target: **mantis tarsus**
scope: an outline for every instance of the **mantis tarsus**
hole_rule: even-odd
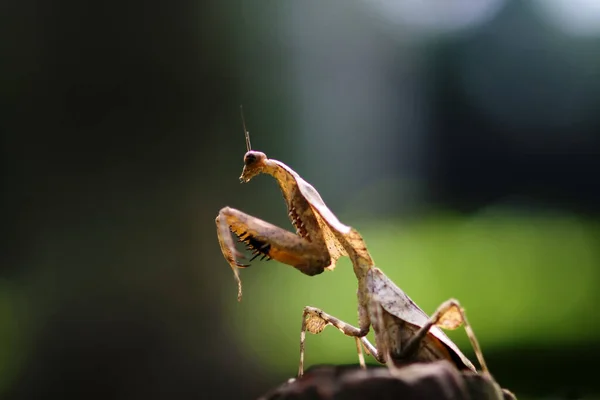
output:
[[[252,251],[255,257],[260,256],[290,265],[307,275],[321,274],[325,269],[332,270],[340,256],[349,256],[358,282],[358,328],[313,307],[304,307],[301,330],[299,377],[304,373],[304,348],[306,331],[316,334],[321,332],[327,325],[332,325],[346,335],[355,338],[361,366],[365,366],[361,343],[374,358],[392,368],[402,362],[448,360],[460,370],[468,370],[476,372],[476,368],[440,328],[454,329],[463,324],[474,348],[483,374],[493,381],[489,373],[478,342],[458,301],[452,299],[444,302],[430,318],[397,286],[375,265],[362,237],[355,229],[341,223],[325,204],[316,190],[289,167],[280,161],[270,159],[263,153],[251,149],[248,132],[245,130],[247,150],[244,157],[244,165],[240,180],[244,184],[260,173],[271,175],[278,183],[287,206],[289,217],[296,230],[296,234],[235,209],[228,207],[221,209],[216,219],[217,233],[223,255],[232,268],[238,284],[238,300],[241,300],[241,284],[238,268],[249,266],[238,262],[245,256],[236,249],[231,232]],[[375,345],[371,344],[366,337],[372,325],[375,336]]]

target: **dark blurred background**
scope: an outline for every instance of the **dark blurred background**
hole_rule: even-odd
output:
[[[2,238],[0,281],[0,397],[8,399],[77,398],[127,399],[228,398],[251,399],[296,374],[302,306],[314,305],[356,324],[356,282],[347,259],[334,271],[310,278],[275,262],[258,262],[242,273],[245,298],[238,304],[234,279],[218,248],[213,218],[226,204],[291,229],[280,193],[271,178],[261,177],[244,186],[238,183],[245,146],[238,105],[243,104],[254,148],[288,164],[315,186],[340,220],[361,230],[378,265],[429,314],[446,298],[457,297],[466,309],[495,377],[522,398],[598,398],[600,267],[600,8],[595,0],[352,1],[114,3],[24,0],[0,4],[0,128],[2,139]],[[356,363],[353,341],[333,329],[307,339],[307,363]],[[451,335],[474,361],[463,331]]]

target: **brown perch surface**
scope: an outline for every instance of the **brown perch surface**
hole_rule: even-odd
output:
[[[511,393],[503,388],[502,397],[498,397],[492,382],[483,376],[469,371],[459,371],[446,360],[429,363],[418,363],[402,366],[392,373],[387,367],[370,367],[364,370],[354,366],[316,366],[306,371],[305,375],[299,379],[292,379],[262,396],[258,400],[357,400],[368,399],[372,400],[397,399],[449,399],[458,400],[500,399],[507,400],[517,398]]]

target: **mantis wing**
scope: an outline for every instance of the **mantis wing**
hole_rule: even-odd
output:
[[[418,327],[423,327],[430,319],[428,315],[419,308],[417,304],[377,268],[373,268],[368,271],[367,280],[367,286],[372,296],[376,296],[383,309],[389,313],[397,317]],[[474,371],[477,371],[471,362],[439,327],[435,325],[431,327],[429,332],[444,344],[450,351],[454,352],[466,367]]]

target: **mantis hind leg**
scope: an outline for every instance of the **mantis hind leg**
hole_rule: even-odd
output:
[[[421,341],[425,338],[432,326],[436,325],[442,328],[452,330],[464,325],[465,330],[474,350],[483,373],[490,374],[485,361],[481,348],[472,328],[467,320],[465,312],[458,301],[454,299],[449,299],[441,305],[437,309],[426,324],[411,338],[402,352],[403,355],[416,351]]]
[[[291,266],[310,276],[321,273],[331,262],[330,254],[325,243],[321,240],[302,237],[279,227],[240,211],[229,207],[221,209],[216,219],[217,234],[221,250],[224,257],[233,269],[235,277],[238,283],[238,300],[241,299],[241,286],[238,269],[249,266],[238,262],[245,257],[237,250],[231,232],[235,235],[239,241],[244,242],[254,255],[252,259],[262,255],[263,258],[274,259]]]

